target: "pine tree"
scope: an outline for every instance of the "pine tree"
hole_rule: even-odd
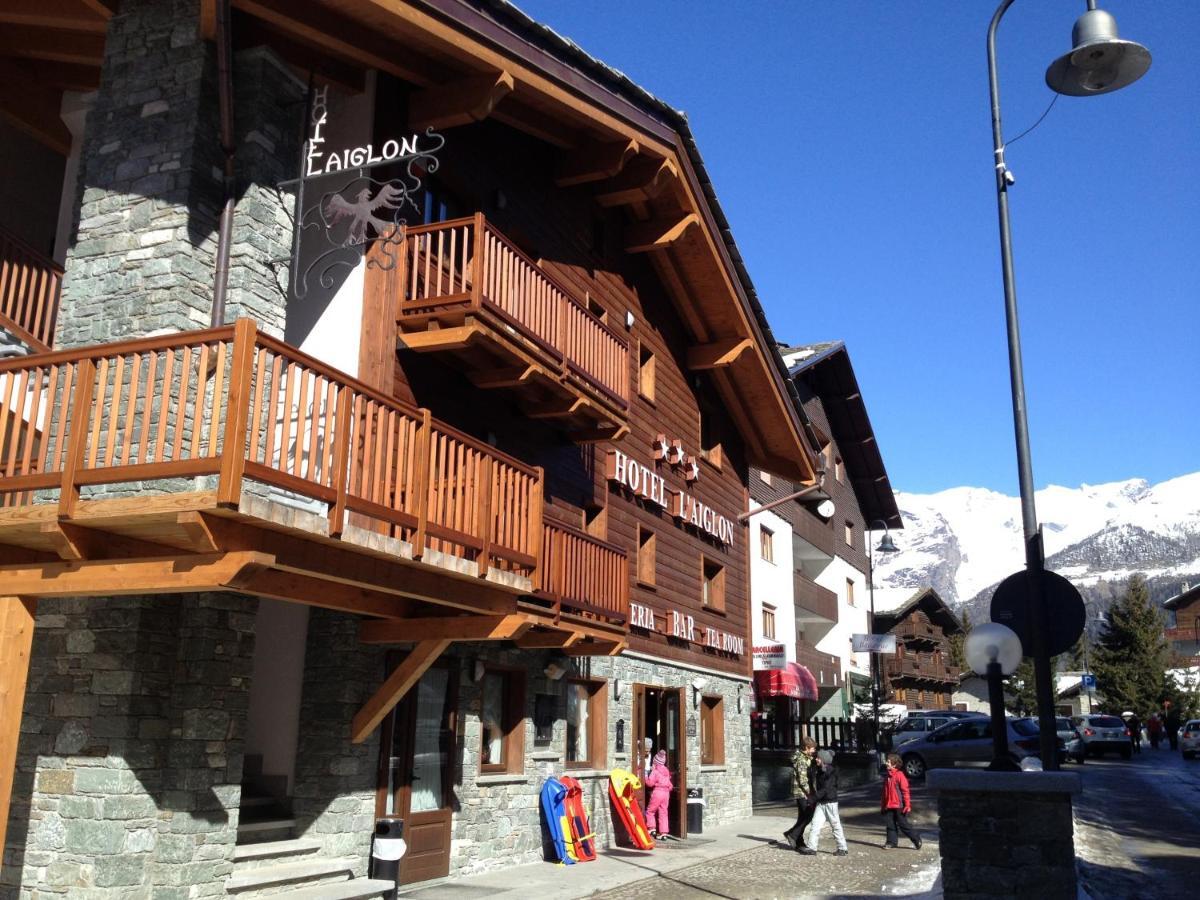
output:
[[[1086,628],[1070,651],[1067,664],[1067,671],[1082,672],[1089,671],[1094,657],[1095,651],[1094,645]]]
[[[1166,688],[1165,677],[1168,650],[1163,631],[1164,624],[1161,612],[1152,604],[1144,576],[1136,575],[1129,580],[1124,594],[1113,603],[1102,626],[1091,662],[1097,681],[1097,693],[1104,698],[1106,710],[1115,714],[1129,709],[1143,718],[1158,707]]]
[[[969,670],[965,653],[965,641],[971,630],[972,626],[967,610],[963,610],[961,615],[962,627],[962,632],[950,636],[948,640],[950,649],[951,664],[965,673]]]
[[[1024,657],[1014,672],[1006,678],[1005,683],[1006,704],[1014,711],[1020,714],[1033,715],[1037,709],[1036,683],[1034,665],[1032,657]]]

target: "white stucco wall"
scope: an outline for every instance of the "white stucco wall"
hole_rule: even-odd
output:
[[[867,653],[854,654],[851,650],[851,635],[867,633],[868,625],[869,596],[866,576],[840,557],[835,557],[815,579],[818,585],[834,592],[838,597],[838,620],[816,643],[817,650],[837,656],[842,660],[841,672],[844,684],[851,672],[866,676],[870,674],[870,659]],[[854,582],[854,606],[849,605],[847,580]]]
[[[749,519],[751,608],[753,644],[776,643],[786,645],[788,661],[796,661],[796,625],[794,599],[792,552],[792,529],[788,522],[768,510],[754,515]],[[762,615],[764,602],[775,608],[775,639],[766,638],[762,632]],[[762,559],[760,534],[763,526],[773,532],[773,563]],[[750,507],[753,511],[762,505],[751,499]]]

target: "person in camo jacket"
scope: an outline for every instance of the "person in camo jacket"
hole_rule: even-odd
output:
[[[807,736],[802,739],[800,747],[794,754],[791,761],[792,769],[792,792],[797,804],[797,820],[783,835],[788,844],[795,850],[799,850],[802,845],[802,838],[804,831],[811,821],[815,810],[814,788],[811,771],[817,749],[815,740]]]

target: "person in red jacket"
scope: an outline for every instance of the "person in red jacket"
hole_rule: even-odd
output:
[[[922,839],[909,823],[907,817],[911,810],[911,798],[908,780],[903,771],[901,757],[895,753],[887,754],[885,762],[885,772],[882,784],[881,811],[886,816],[886,836],[885,849],[894,849],[898,847],[898,832],[901,832],[912,841],[915,849],[920,850],[922,846]]]

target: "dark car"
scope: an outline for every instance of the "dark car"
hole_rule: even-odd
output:
[[[1080,764],[1084,763],[1086,754],[1083,740],[1069,717],[1059,716],[1056,720],[1056,728],[1058,737],[1064,741],[1067,758],[1071,759]]]
[[[985,767],[993,760],[994,752],[990,717],[975,717],[955,721],[940,727],[923,739],[909,742],[898,748],[907,775],[911,778],[922,778],[928,768],[948,768],[964,766]],[[1018,763],[1027,756],[1038,757],[1040,753],[1038,720],[1031,718],[1007,718],[1009,754],[1012,760]],[[1056,737],[1059,762],[1063,762],[1065,757],[1065,745],[1062,739]]]
[[[1081,736],[1086,755],[1099,756],[1109,752],[1119,753],[1122,758],[1128,760],[1132,755],[1132,748],[1130,731],[1123,720],[1117,716],[1098,714],[1090,714],[1073,717],[1072,721]]]

